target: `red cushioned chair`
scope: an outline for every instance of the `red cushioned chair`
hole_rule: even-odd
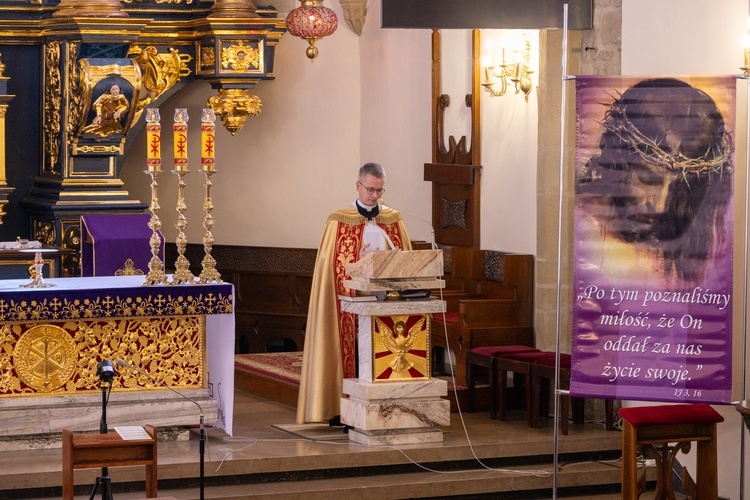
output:
[[[506,387],[502,386],[498,386],[498,380],[497,359],[501,356],[526,352],[538,352],[539,350],[533,347],[522,345],[504,345],[500,346],[491,346],[477,347],[470,350],[466,357],[466,365],[468,397],[468,411],[472,413],[474,402],[474,392],[478,368],[481,367],[488,369],[488,377],[490,389],[490,419],[497,419],[498,403],[499,399],[503,397]]]

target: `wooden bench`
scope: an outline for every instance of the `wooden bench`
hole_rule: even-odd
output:
[[[466,385],[466,356],[472,348],[484,346],[513,345],[534,345],[533,320],[534,259],[532,255],[516,254],[467,248],[452,247],[444,250],[444,261],[450,270],[444,277],[447,286],[442,291],[435,291],[434,296],[443,298],[448,305],[444,323],[441,315],[435,314],[431,337],[431,346],[450,349],[455,357],[455,375],[457,385]]]

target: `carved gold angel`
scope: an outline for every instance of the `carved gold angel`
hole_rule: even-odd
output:
[[[396,321],[392,331],[380,318],[375,317],[378,332],[384,345],[389,351],[395,355],[393,359],[389,364],[390,368],[395,372],[408,370],[415,365],[407,359],[406,355],[412,348],[419,337],[418,333],[422,330],[426,318],[424,316],[411,327],[407,333],[404,321]]]

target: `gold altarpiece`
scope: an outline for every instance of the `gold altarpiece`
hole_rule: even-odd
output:
[[[233,134],[238,133],[247,118],[261,113],[261,100],[248,92],[260,81],[274,79],[274,50],[285,30],[285,23],[272,8],[257,9],[251,0],[218,0],[212,3],[195,0],[63,0],[59,3],[42,0],[21,4],[0,2],[0,53],[7,68],[1,76],[17,94],[4,122],[14,149],[3,152],[15,157],[7,172],[20,187],[14,188],[0,169],[0,212],[9,212],[0,228],[0,239],[15,239],[18,234],[52,245],[80,249],[80,214],[111,212],[140,213],[148,206],[131,198],[119,177],[119,168],[131,145],[129,141],[145,126],[144,109],[157,106],[192,80],[206,80],[217,92],[204,104],[214,109],[218,120]],[[80,265],[78,253],[63,257],[64,275],[78,276]],[[4,92],[0,99],[3,113],[11,97]],[[7,196],[15,188],[14,199]],[[39,71],[27,71],[37,65]],[[19,109],[12,108],[19,101]]]

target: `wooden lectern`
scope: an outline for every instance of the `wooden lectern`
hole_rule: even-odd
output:
[[[445,284],[439,277],[443,273],[442,250],[371,252],[358,261],[346,266],[351,279],[344,282],[348,288],[366,292],[387,292],[385,300],[363,300],[341,296],[341,310],[358,314],[358,378],[343,380],[343,392],[348,396],[341,400],[341,422],[353,427],[349,432],[349,440],[366,445],[393,445],[443,442],[442,432],[435,427],[450,425],[450,402],[442,397],[447,396],[447,384],[445,380],[431,378],[430,359],[431,314],[445,312],[445,302],[434,298],[404,298],[415,296],[412,291],[442,288]]]
[[[157,498],[157,449],[156,428],[147,424],[144,428],[151,438],[135,440],[125,440],[116,432],[110,432],[106,434],[87,433],[74,435],[70,430],[62,429],[62,456],[63,500],[72,500],[74,496],[74,470],[79,469],[145,465],[145,489],[147,498]]]

